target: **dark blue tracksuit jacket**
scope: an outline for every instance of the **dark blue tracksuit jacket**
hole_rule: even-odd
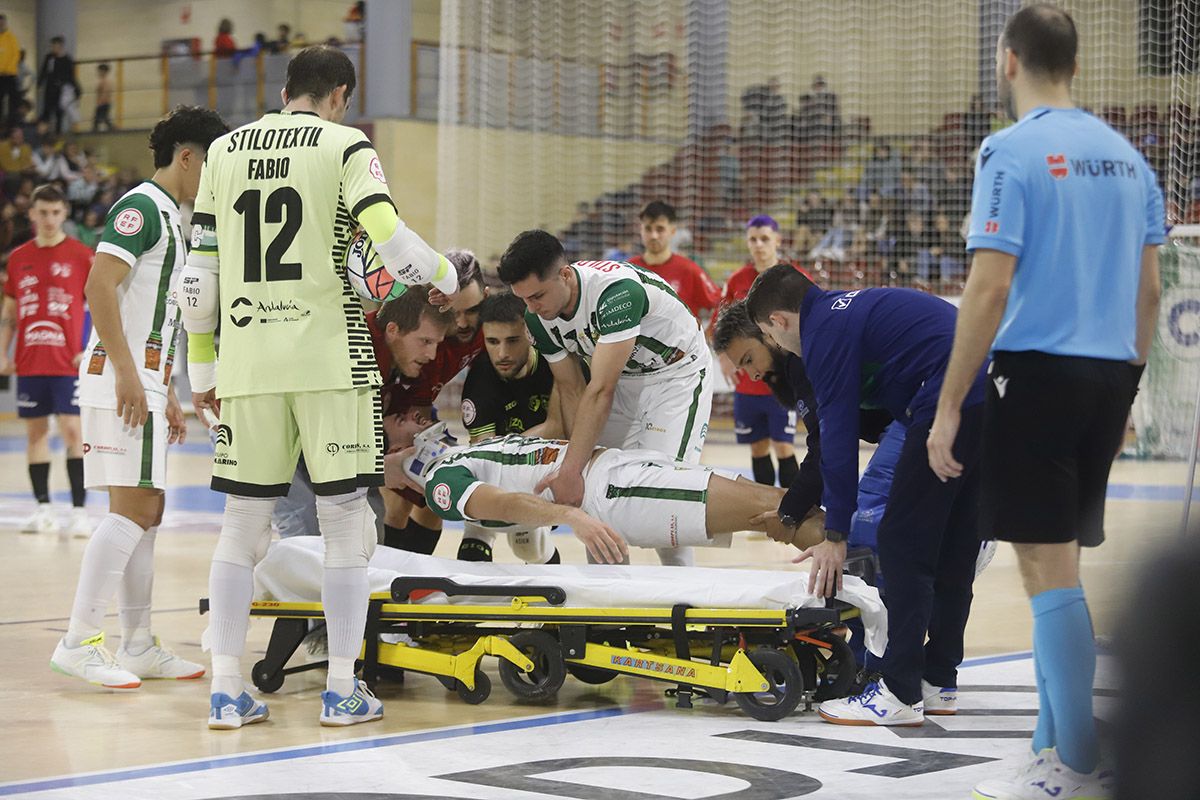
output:
[[[807,292],[800,306],[800,335],[803,361],[817,401],[821,446],[821,472],[827,529],[848,533],[857,500],[860,410],[883,409],[905,427],[932,419],[953,343],[957,311],[950,303],[928,294],[908,289],[874,288],[851,291],[824,291],[815,287]],[[986,363],[977,376],[963,406],[970,407],[985,400]]]

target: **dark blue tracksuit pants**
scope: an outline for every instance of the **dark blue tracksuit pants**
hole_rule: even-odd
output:
[[[896,468],[884,517],[877,532],[881,570],[887,579],[888,643],[881,670],[888,687],[901,701],[911,705],[922,700],[921,678],[938,687],[957,686],[957,668],[963,657],[963,635],[970,609],[975,566],[978,553],[979,460],[982,434],[983,403],[964,409],[953,453],[964,466],[964,476],[942,483],[929,467],[926,443],[931,421],[910,425]]]

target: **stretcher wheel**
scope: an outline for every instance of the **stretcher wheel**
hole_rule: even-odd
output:
[[[526,673],[505,658],[499,661],[499,675],[504,686],[517,697],[525,701],[545,702],[553,699],[565,681],[566,669],[561,648],[554,637],[542,630],[524,630],[509,637],[509,643],[534,663],[533,671]]]
[[[610,671],[571,662],[566,662],[566,671],[576,679],[584,683],[592,685],[601,685],[609,682],[615,679],[618,673]]]
[[[789,654],[768,648],[761,648],[747,653],[749,660],[765,676],[769,687],[765,692],[735,693],[733,697],[740,708],[750,716],[759,721],[778,721],[793,712],[804,695],[803,680],[798,666]]]
[[[460,699],[469,704],[476,705],[484,702],[490,695],[492,688],[490,678],[477,666],[475,673],[475,690],[470,690],[460,681],[456,681],[455,689]]]
[[[268,667],[265,659],[257,662],[252,669],[252,680],[256,688],[265,693],[274,693],[282,687],[285,677],[282,671],[271,671]]]
[[[817,663],[817,681],[814,699],[817,702],[849,696],[854,686],[857,675],[857,666],[852,649],[846,640],[837,634],[832,633],[813,637],[829,644],[830,652],[828,657],[823,649],[815,647],[806,648]],[[804,646],[796,642],[797,649]]]

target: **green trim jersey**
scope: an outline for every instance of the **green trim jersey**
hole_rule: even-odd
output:
[[[164,411],[175,352],[175,336],[180,316],[176,295],[176,281],[186,257],[186,240],[182,233],[180,209],[174,198],[154,182],[146,181],[127,192],[109,211],[97,252],[114,256],[127,264],[131,270],[116,290],[122,326],[131,354],[138,367],[150,411]],[[80,366],[79,405],[97,408],[116,409],[115,374],[94,326]]]
[[[579,355],[588,365],[598,344],[625,341],[636,336],[636,345],[622,372],[623,376],[642,377],[688,374],[708,366],[710,359],[704,336],[695,317],[665,281],[651,271],[624,262],[606,261],[583,261],[571,265],[579,284],[578,302],[571,317],[545,320],[529,312],[524,316],[537,349],[551,362],[559,361],[569,353]]]
[[[490,528],[520,528],[503,522],[474,519],[465,514],[466,503],[479,485],[489,484],[510,492],[536,493],[535,488],[540,481],[555,472],[567,449],[568,441],[528,437],[513,434],[488,440],[456,450],[429,465],[425,473],[425,495],[430,509],[445,520],[476,522]],[[540,496],[552,501],[551,493],[547,491]]]
[[[359,213],[379,202],[392,203],[376,151],[363,132],[304,113],[273,113],[222,136],[209,147],[195,206],[193,244],[197,255],[218,256],[221,326],[217,389],[220,398],[269,393],[309,392],[378,386],[382,383],[361,304],[346,278],[344,259]],[[215,242],[206,239],[203,228],[215,229]]]

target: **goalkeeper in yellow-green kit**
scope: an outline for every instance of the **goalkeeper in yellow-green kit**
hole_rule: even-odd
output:
[[[209,728],[230,729],[268,718],[267,706],[246,693],[240,671],[253,587],[253,568],[266,552],[275,501],[286,493],[302,452],[311,475],[326,552],[322,596],[329,635],[329,666],[320,724],[343,726],[381,718],[383,705],[354,676],[354,663],[363,639],[368,600],[367,563],[375,544],[375,526],[367,520],[366,489],[382,484],[382,433],[378,389],[381,381],[360,301],[345,276],[344,254],[356,224],[364,227],[388,271],[404,285],[431,283],[448,297],[458,289],[455,269],[398,218],[375,148],[361,131],[341,124],[356,86],[355,68],[343,52],[321,45],[302,50],[289,62],[282,109],[217,139],[209,149],[193,214],[192,248],[181,280],[182,317],[189,336],[189,372],[196,409],[218,413],[212,488],[227,494],[223,523],[210,574],[210,625],[204,643],[212,652],[213,676]],[[222,357],[218,365],[212,338],[219,319]]]

